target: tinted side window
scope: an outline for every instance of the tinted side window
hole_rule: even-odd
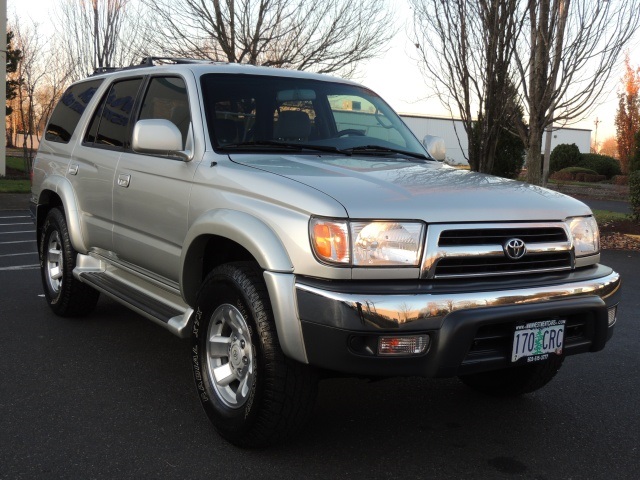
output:
[[[68,143],[87,105],[104,79],[97,79],[73,85],[67,89],[55,108],[46,129],[45,139],[51,141],[64,143]]]
[[[85,142],[108,147],[123,149],[128,140],[129,123],[136,98],[142,79],[137,78],[116,82],[112,85],[95,112],[84,140]]]
[[[185,144],[190,124],[190,115],[187,91],[186,86],[182,78],[176,77],[152,77],[150,82],[142,104],[139,120],[150,119],[164,119],[169,120],[176,125],[182,134],[183,148]]]

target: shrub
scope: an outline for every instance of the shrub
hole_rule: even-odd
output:
[[[587,168],[581,167],[569,167],[558,171],[561,172],[565,172],[574,174],[581,173],[595,175],[599,174],[595,171]]]
[[[634,136],[634,147],[633,154],[630,160],[629,173],[640,170],[640,129]]]
[[[616,175],[622,174],[619,162],[612,157],[598,154],[581,154],[581,159],[579,163],[579,166],[593,170],[597,172],[597,174],[606,176],[607,180]]]
[[[559,144],[552,150],[550,157],[550,173],[553,173],[568,167],[578,166],[581,158],[581,155],[579,149],[576,144]]]
[[[580,167],[568,167],[561,170],[550,175],[550,179],[558,181],[571,181],[578,180],[577,175],[582,174],[583,177],[585,174],[593,176],[598,174],[595,171]]]
[[[550,175],[550,179],[558,181],[571,181],[575,180],[575,175],[574,173],[566,172],[565,170],[561,170],[563,171],[556,172]]]
[[[576,177],[577,180],[585,182],[599,182],[607,179],[605,175],[589,174],[585,174],[584,172],[583,174],[577,174]],[[582,177],[581,179],[577,179],[579,175],[583,176]]]
[[[617,175],[613,177],[614,184],[619,185],[628,185],[629,183],[629,179],[628,175]]]
[[[629,176],[629,196],[630,204],[633,216],[636,221],[640,221],[640,171],[634,171]]]

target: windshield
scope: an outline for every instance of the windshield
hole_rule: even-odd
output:
[[[209,133],[212,144],[217,151],[264,152],[294,151],[304,153],[331,152],[348,155],[407,155],[426,159],[425,149],[390,107],[376,94],[360,86],[307,79],[252,75],[208,74],[202,77],[202,86]]]

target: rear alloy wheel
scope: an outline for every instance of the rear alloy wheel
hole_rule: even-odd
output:
[[[42,227],[39,248],[41,275],[45,297],[49,305],[55,313],[61,316],[80,316],[90,313],[95,307],[99,297],[99,292],[77,280],[73,275],[76,262],[77,253],[72,246],[64,214],[58,207],[49,211]]]
[[[192,334],[192,365],[197,389],[205,412],[220,435],[237,446],[258,448],[289,439],[305,425],[311,415],[317,390],[317,376],[312,368],[287,358],[283,353],[279,344],[272,311],[262,272],[256,263],[249,262],[237,262],[216,267],[205,279],[198,295],[195,310]]]
[[[484,394],[495,396],[517,396],[533,392],[543,387],[553,379],[561,367],[564,360],[564,356],[554,356],[543,362],[531,364],[505,369],[460,376],[460,380],[466,385]]]

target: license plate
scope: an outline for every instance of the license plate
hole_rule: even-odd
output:
[[[548,359],[550,354],[558,355],[562,354],[564,336],[565,320],[550,320],[546,321],[538,321],[516,326],[514,334],[511,361],[515,362],[526,358],[526,362],[533,362],[542,361]]]

